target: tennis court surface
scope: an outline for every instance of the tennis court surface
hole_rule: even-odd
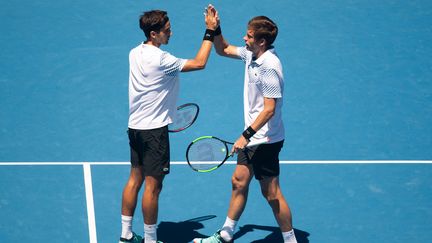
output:
[[[242,46],[247,20],[258,15],[267,15],[277,23],[280,31],[274,46],[283,64],[285,78],[284,111],[286,138],[281,154],[281,186],[293,212],[294,225],[299,242],[408,242],[423,243],[432,242],[432,165],[432,58],[432,2],[428,1],[289,1],[282,0],[235,2],[223,0],[211,3],[219,10],[223,35],[234,45]],[[168,11],[173,33],[169,45],[161,47],[179,57],[194,58],[204,34],[203,9],[209,2],[195,1],[82,1],[25,0],[21,1],[1,1],[0,6],[0,226],[0,242],[117,242],[120,234],[120,208],[121,192],[129,172],[129,153],[126,133],[128,110],[128,51],[144,39],[138,25],[138,17],[144,10],[161,9]],[[192,171],[185,163],[185,151],[188,144],[198,136],[213,135],[233,142],[243,130],[243,100],[242,96],[244,67],[242,62],[221,57],[212,52],[206,70],[181,74],[179,105],[190,102],[200,104],[200,114],[193,126],[182,132],[170,135],[171,144],[172,172],[166,179],[161,197],[158,230],[160,241],[176,243],[190,242],[194,237],[213,234],[224,222],[231,190],[230,179],[234,167],[231,162],[211,173],[203,174]],[[236,234],[236,242],[281,242],[279,231],[270,209],[260,194],[258,182],[251,183],[250,197]],[[142,235],[142,216],[137,208],[133,230]]]

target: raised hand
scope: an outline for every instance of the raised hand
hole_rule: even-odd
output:
[[[205,9],[204,13],[205,17],[206,28],[208,29],[215,30],[219,25],[220,20],[219,19],[218,13],[214,7],[213,5],[209,4]]]

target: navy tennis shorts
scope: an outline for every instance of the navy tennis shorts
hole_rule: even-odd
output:
[[[252,165],[255,177],[257,180],[261,180],[265,178],[279,176],[280,172],[279,159],[279,154],[283,146],[284,140],[270,144],[263,144],[246,148],[245,150],[238,152],[237,163],[240,163]]]
[[[133,167],[143,166],[143,170],[144,176],[156,176],[168,174],[170,170],[170,152],[169,141],[168,126],[163,126],[165,127],[148,130],[138,130],[129,128],[128,131],[129,143],[130,147],[131,163]]]

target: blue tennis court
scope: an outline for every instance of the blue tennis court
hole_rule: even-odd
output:
[[[286,139],[281,154],[281,186],[293,212],[293,220],[298,242],[432,242],[432,127],[432,26],[432,3],[428,1],[263,1],[234,2],[221,0],[213,2],[220,14],[223,35],[234,45],[242,46],[247,20],[258,15],[267,15],[277,23],[280,31],[274,46],[284,66],[285,81],[284,112]],[[0,183],[0,242],[30,241],[35,242],[117,242],[120,232],[120,208],[121,192],[128,175],[129,148],[126,134],[128,113],[128,52],[145,38],[138,26],[138,17],[144,10],[161,9],[168,11],[173,32],[169,45],[161,47],[179,57],[190,58],[195,56],[204,33],[203,9],[209,3],[201,1],[81,1],[4,1],[0,3]],[[205,71],[180,74],[181,86],[179,103],[194,102],[200,105],[201,111],[197,121],[191,128],[170,136],[171,145],[172,172],[166,179],[161,197],[158,231],[160,241],[171,243],[190,242],[194,237],[212,234],[225,220],[231,186],[230,179],[234,167],[231,162],[211,174],[200,174],[192,171],[184,162],[186,146],[195,138],[204,135],[213,135],[231,141],[236,139],[243,129],[243,62],[220,57],[213,51]],[[261,195],[257,182],[252,182],[249,200],[235,236],[237,242],[281,242],[279,231],[270,209]],[[142,234],[142,217],[137,207],[133,230]]]

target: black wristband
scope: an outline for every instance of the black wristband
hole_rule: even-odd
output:
[[[221,29],[220,24],[215,31],[214,35],[216,36],[221,35],[222,31],[221,33]]]
[[[214,41],[215,31],[216,30],[206,29],[205,34],[203,38],[203,40],[208,40],[213,42]]]
[[[257,132],[255,131],[249,126],[242,134],[244,138],[245,137],[248,140]]]

